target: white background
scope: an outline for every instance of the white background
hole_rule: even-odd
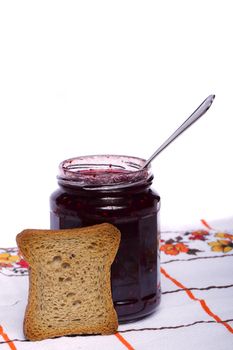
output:
[[[162,197],[161,220],[163,226],[175,226],[191,223],[200,219],[212,220],[233,215],[232,127],[233,109],[232,95],[233,75],[233,60],[232,45],[233,27],[231,1],[200,0],[190,1],[176,0],[150,1],[142,0],[48,1],[0,1],[0,181],[1,185],[0,208],[0,246],[15,245],[15,235],[24,228],[49,228],[49,195],[56,187],[57,164],[64,159],[79,155],[105,153],[134,155],[147,158],[209,94],[216,93],[216,98],[212,107],[207,114],[157,158],[153,164],[155,178],[154,185]]]

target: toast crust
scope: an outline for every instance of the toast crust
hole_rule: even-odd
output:
[[[31,229],[25,230],[17,235],[16,240],[21,253],[29,265],[29,293],[27,306],[24,319],[24,333],[26,338],[30,340],[40,340],[59,336],[81,334],[112,334],[116,332],[118,327],[117,315],[112,302],[110,275],[110,269],[118,249],[120,241],[120,231],[111,224],[105,223],[82,228],[59,230],[35,230]]]

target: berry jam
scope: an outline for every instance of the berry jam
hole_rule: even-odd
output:
[[[139,170],[145,161],[139,158],[123,156],[87,156],[66,160],[60,164],[58,179],[59,189],[52,194],[50,199],[51,213],[51,229],[77,228],[107,222],[113,224],[121,231],[121,243],[116,257],[112,265],[111,276],[112,294],[115,308],[118,315],[119,322],[127,322],[139,319],[153,312],[160,301],[159,254],[159,225],[158,218],[160,203],[160,196],[150,188],[153,178],[149,168]]]

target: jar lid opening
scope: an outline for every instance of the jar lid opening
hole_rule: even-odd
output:
[[[60,163],[59,167],[58,182],[62,185],[68,185],[89,188],[116,186],[128,186],[147,182],[150,178],[151,182],[153,177],[152,175],[150,166],[144,169],[140,169],[145,162],[144,159],[135,157],[120,155],[92,155],[90,156],[86,156],[71,158]]]

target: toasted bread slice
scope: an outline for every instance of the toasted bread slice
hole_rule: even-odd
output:
[[[18,234],[16,240],[22,255],[29,264],[29,297],[24,319],[24,329],[25,337],[30,340],[39,340],[59,336],[75,334],[111,334],[117,331],[118,324],[117,315],[114,309],[111,293],[110,274],[110,268],[118,249],[120,241],[120,231],[112,225],[107,223],[83,228],[60,230],[25,230]]]

